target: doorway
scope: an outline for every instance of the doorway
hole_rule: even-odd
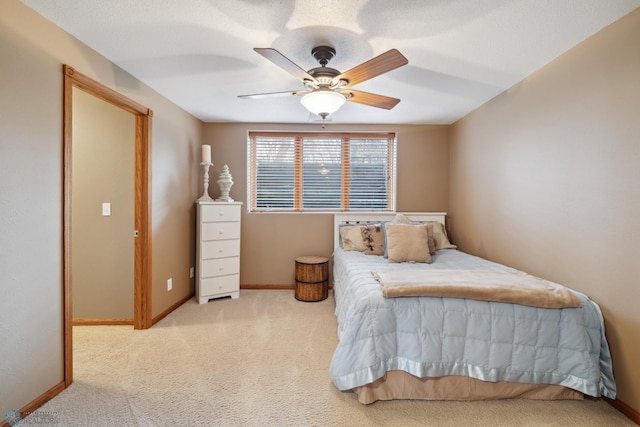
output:
[[[136,236],[134,240],[134,296],[133,323],[135,329],[146,329],[152,326],[151,307],[151,242],[150,179],[151,169],[150,162],[151,126],[152,111],[80,73],[68,65],[64,65],[63,145],[63,288],[64,316],[64,369],[66,387],[73,382],[72,329],[73,312],[72,307],[72,229],[71,224],[72,192],[72,176],[71,159],[72,151],[73,89],[76,88],[129,112],[135,116],[134,204],[134,228]]]
[[[135,116],[129,112],[77,88],[73,88],[72,151],[71,161],[72,177],[71,248],[73,325],[133,325],[134,251],[134,166]]]

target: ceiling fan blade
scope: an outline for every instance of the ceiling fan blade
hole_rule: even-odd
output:
[[[348,86],[352,86],[395,69],[404,65],[408,64],[408,60],[397,49],[392,49],[359,65],[335,77],[333,81],[346,80],[348,81]]]
[[[273,48],[254,48],[255,51],[263,56],[301,81],[308,80],[315,82],[317,80],[304,70]]]
[[[356,90],[347,89],[340,92],[347,96],[347,101],[354,102],[366,105],[389,110],[395,107],[400,101],[400,99],[385,96]]]
[[[283,97],[295,95],[302,95],[307,93],[307,91],[301,90],[291,90],[291,91],[256,94],[242,95],[238,96],[239,98],[248,99],[257,99],[268,98]]]

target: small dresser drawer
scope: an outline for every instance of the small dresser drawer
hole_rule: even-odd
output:
[[[204,279],[201,282],[201,286],[200,293],[203,295],[207,295],[214,296],[218,294],[226,293],[236,291],[238,290],[239,278],[239,274],[234,275]]]
[[[240,263],[239,257],[211,259],[201,261],[201,267],[200,278],[205,279],[203,278],[227,275],[239,274],[239,269]]]
[[[202,260],[216,258],[220,258],[238,256],[240,255],[240,242],[239,238],[234,240],[219,240],[205,241],[201,243],[200,257]]]
[[[210,204],[201,206],[201,222],[215,222],[236,221],[240,221],[240,206],[236,205],[230,205],[219,203],[221,204]]]
[[[206,241],[211,240],[240,239],[240,222],[210,222],[208,223],[203,223],[201,227],[201,238]]]

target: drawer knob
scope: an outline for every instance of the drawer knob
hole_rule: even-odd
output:
[[[223,253],[223,249],[221,247],[219,250],[219,253]]]
[[[223,235],[223,231],[221,229],[219,232],[219,235]]]
[[[222,271],[223,269],[223,267],[219,267],[219,271]]]
[[[219,216],[224,216],[224,212],[220,211],[222,212],[219,212]]]

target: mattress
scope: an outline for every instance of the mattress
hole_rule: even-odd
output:
[[[340,390],[357,390],[384,380],[388,372],[399,371],[417,378],[463,377],[486,382],[561,386],[589,396],[615,398],[616,391],[611,358],[605,335],[603,318],[598,305],[583,294],[573,291],[582,303],[581,307],[553,309],[532,307],[509,303],[473,300],[460,298],[416,297],[387,298],[383,296],[380,285],[372,276],[372,272],[388,269],[441,269],[516,270],[452,249],[437,250],[431,264],[411,263],[388,263],[385,258],[337,248],[334,254],[334,290],[339,343],[333,357],[330,370],[333,383]]]

